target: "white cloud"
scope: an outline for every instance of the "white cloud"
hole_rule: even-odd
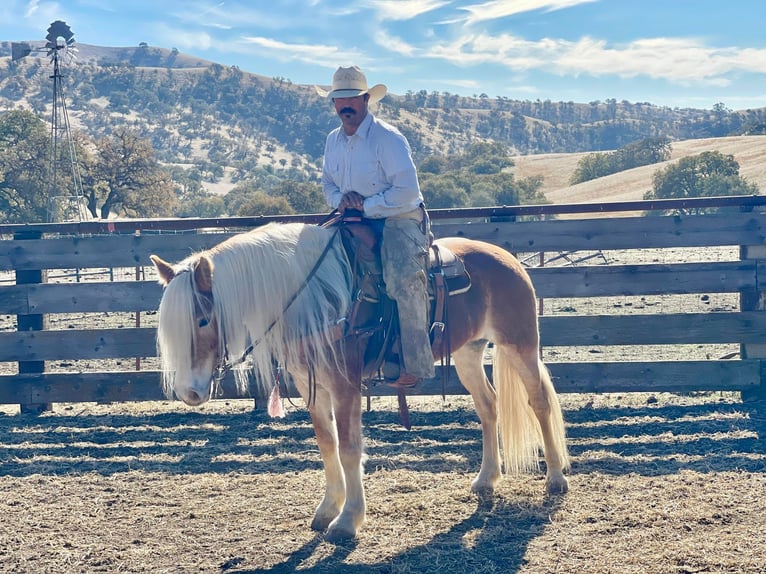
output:
[[[410,57],[416,54],[417,48],[398,37],[392,36],[382,29],[378,29],[373,36],[375,43],[388,50],[404,56]]]
[[[694,40],[667,38],[642,39],[621,46],[609,46],[606,41],[585,37],[575,42],[556,39],[544,39],[532,42],[509,34],[496,35],[477,34],[462,36],[453,42],[434,45],[427,53],[428,57],[441,59],[462,67],[486,64],[499,64],[516,71],[536,70],[567,76],[591,75],[595,77],[613,75],[625,78],[643,76],[688,85],[695,83],[722,86],[729,83],[728,74],[743,72],[763,73],[766,69],[766,49],[712,48]]]
[[[608,48],[605,42],[584,38],[561,52],[554,65],[563,73],[587,73],[595,76],[613,74],[623,77],[643,76],[686,84],[701,83],[713,85],[725,85],[729,83],[728,74],[740,72],[766,72],[766,49],[712,48],[693,40],[668,38],[655,38],[638,40],[620,48]]]
[[[384,21],[396,21],[409,20],[421,15],[441,8],[451,3],[451,0],[367,0],[367,6],[375,11],[379,20]]]
[[[30,17],[38,10],[39,6],[39,1],[37,0],[31,0],[28,5],[25,11],[24,15],[25,19]]]
[[[162,24],[157,24],[152,27],[158,39],[154,41],[159,45],[168,46],[172,46],[184,50],[207,50],[214,46],[216,42],[209,34],[196,30],[191,31],[184,29],[175,28]]]
[[[318,44],[292,44],[269,38],[253,36],[242,38],[241,47],[251,46],[257,48],[258,53],[265,53],[279,61],[297,61],[314,65],[333,68],[350,59],[361,64],[365,59],[362,54],[335,46]]]
[[[457,87],[467,89],[477,89],[480,87],[481,83],[475,80],[453,79],[436,79],[435,82],[443,84]]]
[[[42,31],[47,30],[48,25],[53,21],[62,19],[62,8],[58,2],[43,1],[37,0],[30,0],[27,4],[23,11],[25,20],[29,20],[28,25],[39,26]]]
[[[259,10],[249,5],[243,7],[240,3],[210,2],[206,0],[201,2],[183,3],[178,3],[179,8],[169,14],[174,18],[188,24],[211,28],[226,30],[245,27],[259,29],[283,29],[289,27],[293,22],[298,13],[291,14],[292,19],[285,19],[283,13],[284,7],[268,10]]]
[[[518,14],[537,10],[554,11],[567,8],[581,4],[595,2],[600,0],[516,0],[512,1],[506,0],[491,0],[481,4],[475,4],[460,8],[471,13],[465,20],[467,24],[473,24],[479,22],[498,19]]]

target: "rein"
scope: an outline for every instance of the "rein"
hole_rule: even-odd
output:
[[[307,275],[304,281],[297,290],[287,301],[284,306],[282,313],[272,321],[261,336],[248,346],[240,357],[233,361],[228,361],[228,350],[224,340],[224,347],[226,354],[223,360],[217,365],[215,375],[215,380],[220,381],[229,370],[245,362],[247,358],[277,324],[282,316],[285,314],[298,297],[308,285],[317,272],[321,264],[328,254],[333,244],[338,233],[339,228],[336,227],[332,235],[328,241],[324,249]],[[225,334],[225,330],[222,325],[221,332]]]

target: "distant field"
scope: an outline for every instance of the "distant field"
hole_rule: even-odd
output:
[[[731,137],[678,141],[672,144],[672,158],[667,162],[645,166],[572,186],[568,182],[580,159],[589,153],[547,154],[514,157],[516,177],[522,178],[540,175],[543,179],[543,192],[553,204],[641,200],[645,192],[652,190],[652,176],[657,170],[686,156],[699,154],[705,151],[718,151],[724,154],[732,154],[740,166],[740,175],[758,186],[761,193],[766,192],[766,136],[737,136]]]

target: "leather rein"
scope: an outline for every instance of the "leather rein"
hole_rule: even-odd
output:
[[[228,349],[224,339],[224,346],[225,354],[223,358],[216,367],[214,375],[215,382],[219,382],[224,377],[227,372],[246,361],[248,357],[271,331],[305,289],[316,274],[320,266],[328,254],[338,234],[339,229],[337,226],[332,235],[328,241],[324,249],[300,286],[286,302],[280,315],[275,318],[264,331],[262,335],[249,345],[244,351],[241,356],[230,362],[228,355]],[[225,330],[222,325],[221,332],[225,334]]]

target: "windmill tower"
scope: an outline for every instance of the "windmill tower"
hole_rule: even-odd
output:
[[[87,204],[84,196],[75,147],[71,135],[71,128],[64,96],[61,69],[64,62],[70,63],[74,60],[77,50],[74,46],[74,35],[68,25],[63,21],[57,20],[50,25],[47,32],[45,48],[53,66],[53,95],[51,121],[50,152],[48,194],[48,221],[81,221],[88,218]],[[62,189],[62,177],[63,173],[71,173],[71,189]]]

